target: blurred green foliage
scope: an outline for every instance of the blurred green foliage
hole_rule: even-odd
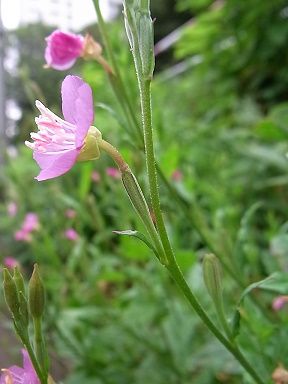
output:
[[[288,309],[274,313],[270,305],[277,294],[288,294],[287,274],[288,228],[287,221],[288,185],[287,164],[288,141],[287,62],[288,14],[286,1],[234,0],[214,3],[206,0],[177,0],[177,10],[194,16],[194,22],[187,26],[173,50],[174,57],[167,69],[156,74],[153,89],[154,122],[157,158],[174,194],[170,193],[164,181],[160,183],[162,206],[177,259],[191,286],[209,313],[217,318],[202,280],[201,262],[204,254],[211,250],[195,226],[208,233],[210,241],[245,283],[245,287],[276,272],[282,272],[274,282],[273,289],[254,289],[271,321],[266,319],[246,296],[240,307],[241,319],[238,339],[245,354],[269,382],[272,373],[280,362],[288,368],[287,333]],[[70,173],[59,179],[41,183],[32,180],[38,172],[29,150],[20,143],[18,157],[8,160],[2,178],[3,202],[0,206],[0,227],[1,259],[9,255],[17,258],[28,277],[34,262],[40,263],[48,295],[47,332],[56,380],[63,374],[67,384],[80,383],[118,384],[131,382],[141,384],[229,383],[233,384],[252,383],[236,363],[212,337],[182,299],[173,283],[153,258],[149,249],[135,239],[114,234],[113,230],[137,229],[144,232],[130,205],[119,180],[108,177],[106,168],[113,166],[104,153],[96,163],[77,164]],[[79,63],[71,72],[79,71],[94,90],[97,126],[108,140],[120,149],[148,196],[144,157],[125,130],[125,121],[103,71],[97,63]],[[109,24],[110,38],[135,111],[140,121],[135,75],[122,21],[116,21]],[[32,90],[31,100],[43,93],[48,106],[59,110],[59,84],[65,73],[41,69],[38,74],[30,69],[23,80],[24,90]],[[15,241],[14,234],[20,227],[25,214],[32,211],[38,213],[41,226],[29,243]],[[243,290],[223,271],[225,310],[229,318],[233,317]],[[33,54],[23,45],[23,68],[35,55],[35,68],[42,67],[43,36],[34,32]],[[67,228],[74,228],[80,236],[76,241],[67,240],[64,233]],[[7,214],[7,204],[12,201],[18,204],[18,214],[12,217]],[[184,61],[186,70],[179,75],[174,66],[175,61]],[[28,130],[22,121],[18,128],[26,139]],[[66,209],[73,209],[77,215],[73,218],[66,218]],[[177,181],[172,178],[175,170],[181,171],[182,179]],[[24,106],[30,96],[30,92],[21,94]],[[184,209],[175,197],[175,192],[186,204]],[[92,176],[96,169],[101,178],[94,182]],[[28,36],[25,41],[29,45],[33,39]],[[155,12],[159,2],[154,2]]]

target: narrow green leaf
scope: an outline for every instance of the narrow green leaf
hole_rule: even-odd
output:
[[[158,258],[158,254],[155,248],[154,247],[147,238],[143,234],[138,231],[134,230],[125,230],[123,231],[113,231],[113,233],[115,233],[119,235],[131,236],[137,238],[147,245],[156,255]]]
[[[243,292],[239,300],[238,305],[239,306],[242,302],[246,295],[250,293],[253,289],[258,288],[260,289],[278,293],[281,294],[288,294],[288,273],[282,272],[275,272],[266,278],[257,282],[250,284]]]

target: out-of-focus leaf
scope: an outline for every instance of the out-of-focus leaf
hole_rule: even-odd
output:
[[[240,305],[244,298],[253,290],[257,288],[281,294],[288,294],[288,273],[280,272],[276,272],[271,275],[260,281],[250,284],[242,293],[238,303]]]

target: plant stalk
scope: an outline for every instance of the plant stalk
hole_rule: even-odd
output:
[[[265,383],[251,365],[246,359],[239,349],[228,340],[223,335],[213,323],[208,316],[205,311],[192,292],[185,279],[179,267],[175,260],[166,268],[169,270],[170,274],[192,307],[201,319],[211,332],[225,347],[237,360],[242,366],[253,378],[257,384],[265,384]]]
[[[98,146],[108,154],[114,160],[118,167],[121,173],[122,177],[122,181],[125,189],[132,205],[144,224],[147,231],[154,245],[156,251],[156,255],[162,264],[167,265],[168,262],[161,242],[158,234],[154,225],[143,193],[139,185],[137,180],[131,171],[128,164],[125,161],[122,156],[116,148],[106,141],[101,138],[98,142]]]
[[[42,332],[42,323],[41,318],[33,318],[34,328],[34,338],[35,354],[44,374],[45,379],[47,380],[48,376],[47,358],[45,348]]]
[[[28,335],[24,337],[25,336],[20,334],[22,333],[17,332],[21,339],[21,340],[27,351],[30,359],[37,375],[39,379],[41,384],[47,384],[47,382],[48,378],[43,374],[42,370],[38,362],[30,342],[29,339]]]

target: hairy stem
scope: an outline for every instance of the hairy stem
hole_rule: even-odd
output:
[[[185,279],[179,267],[174,260],[167,268],[180,289],[195,311],[203,322],[214,335],[225,347],[238,361],[242,366],[253,378],[257,384],[265,384],[265,383],[251,365],[246,359],[239,349],[223,336],[223,335],[209,318],[205,311],[192,292]]]

